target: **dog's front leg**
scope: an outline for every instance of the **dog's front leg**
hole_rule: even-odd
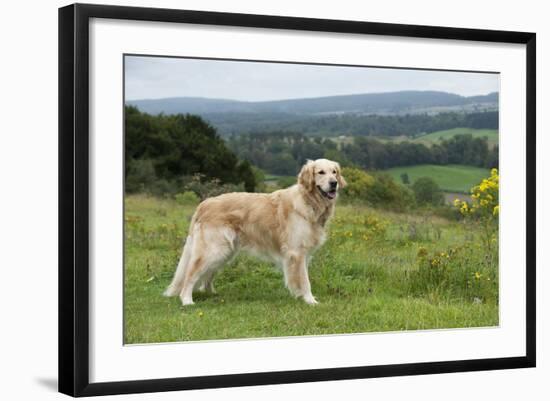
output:
[[[316,304],[318,303],[311,292],[311,287],[308,275],[307,256],[300,252],[289,252],[289,253],[284,262],[284,269],[285,283],[287,287],[294,296],[303,298],[306,303],[311,304]]]

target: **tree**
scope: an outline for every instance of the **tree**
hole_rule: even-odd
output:
[[[419,178],[413,183],[412,188],[417,203],[419,204],[441,205],[444,200],[442,192],[440,188],[436,182],[432,178],[426,177]]]
[[[409,177],[407,173],[405,172],[401,174],[400,177],[404,185],[409,185],[410,183]]]
[[[244,183],[246,189],[253,191],[255,186],[255,179],[249,162],[242,162],[226,145],[225,141],[218,135],[216,130],[199,116],[191,115],[158,115],[154,116],[140,112],[137,108],[129,106],[125,110],[125,174],[128,191],[145,190],[163,181],[163,188],[176,187],[179,180],[184,176],[190,176],[199,173],[210,179],[219,179],[222,184],[230,183],[235,184]]]

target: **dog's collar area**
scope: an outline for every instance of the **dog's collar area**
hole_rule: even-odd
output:
[[[330,200],[332,200],[336,198],[336,189],[331,190],[327,192],[323,191],[320,186],[317,186],[318,189],[323,196]]]

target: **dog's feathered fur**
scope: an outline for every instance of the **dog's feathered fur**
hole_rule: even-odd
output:
[[[297,185],[268,194],[252,193],[230,193],[207,199],[198,206],[192,218],[184,249],[171,284],[165,292],[165,296],[180,296],[183,305],[192,304],[192,293],[194,288],[213,291],[213,278],[215,271],[235,255],[241,249],[272,260],[282,267],[286,286],[294,296],[303,298],[305,302],[312,304],[318,303],[312,295],[308,274],[308,263],[313,251],[325,241],[325,226],[335,210],[336,191],[346,185],[338,163],[323,159],[308,161],[300,171]]]

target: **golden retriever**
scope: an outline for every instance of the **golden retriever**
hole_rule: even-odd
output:
[[[193,304],[192,294],[195,287],[201,290],[214,292],[213,279],[216,270],[229,260],[240,250],[248,251],[256,255],[265,257],[273,261],[282,268],[286,287],[296,297],[302,297],[307,304],[317,304],[316,300],[312,294],[308,273],[308,263],[312,254],[325,240],[325,226],[333,213],[338,190],[346,185],[338,163],[325,159],[319,159],[314,161],[308,161],[299,172],[297,184],[270,194],[256,193],[230,193],[207,199],[198,206],[191,220],[189,231],[173,280],[165,292],[165,296],[179,296],[183,305]]]

